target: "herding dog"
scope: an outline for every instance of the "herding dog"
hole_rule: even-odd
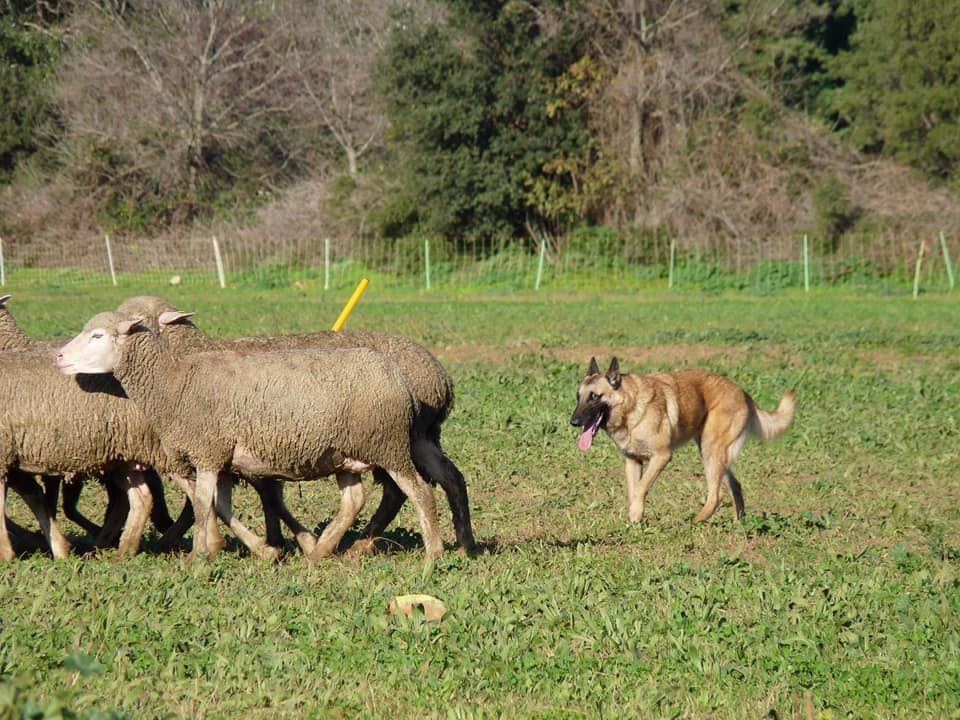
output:
[[[734,501],[736,520],[744,516],[743,490],[729,468],[750,435],[766,440],[779,437],[789,428],[795,413],[795,393],[792,389],[782,399],[774,413],[760,409],[742,388],[727,378],[702,370],[692,370],[644,375],[621,373],[615,356],[605,374],[601,374],[595,358],[591,358],[589,369],[577,392],[577,406],[570,420],[572,425],[585,428],[579,438],[579,449],[588,451],[599,428],[604,429],[625,456],[629,521],[639,522],[643,520],[647,492],[672,457],[672,452],[692,439],[697,442],[704,465],[708,499],[694,519],[699,522],[710,518],[719,506],[721,480],[725,478]]]

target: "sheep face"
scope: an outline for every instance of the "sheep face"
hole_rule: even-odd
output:
[[[129,319],[114,313],[101,313],[90,320],[85,326],[82,332],[62,348],[57,357],[57,365],[65,375],[110,373],[116,368],[121,358],[123,344],[127,336],[138,329],[143,328],[143,321],[139,318]]]

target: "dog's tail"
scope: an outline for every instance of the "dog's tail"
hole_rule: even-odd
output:
[[[779,437],[785,433],[790,426],[794,418],[796,405],[796,392],[791,390],[784,395],[779,404],[776,411],[770,412],[753,405],[749,425],[749,433],[765,441]]]

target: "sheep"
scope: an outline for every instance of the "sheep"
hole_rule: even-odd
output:
[[[8,294],[0,297],[0,351],[29,349],[35,346],[35,342],[21,330],[10,313],[6,305],[12,296]]]
[[[129,504],[126,494],[129,489],[126,477],[127,468],[113,463],[114,473],[100,477],[108,494],[108,506],[103,527],[97,525],[84,516],[78,509],[79,494],[85,477],[72,472],[66,472],[62,475],[67,480],[63,489],[63,502],[64,514],[96,538],[97,546],[107,546],[117,543],[121,534],[121,529],[129,509]],[[0,296],[0,351],[32,349],[36,351],[55,354],[56,342],[35,340],[23,333],[7,307],[11,295]],[[159,477],[151,470],[143,470],[146,490],[150,492],[152,501],[151,518],[159,531],[164,532],[172,523],[165,502]],[[46,475],[44,479],[51,511],[55,515],[61,476]],[[119,394],[117,383],[112,383],[108,391]],[[61,384],[61,379],[52,373],[56,383]],[[94,422],[93,416],[84,415],[88,421]]]
[[[88,425],[97,423],[98,417],[110,418],[120,405],[133,405],[107,392],[92,393],[92,400],[76,380],[63,377],[56,372],[52,353],[27,349],[0,353],[0,433],[0,486],[10,481],[15,489],[22,488],[27,476],[34,474],[53,476],[75,471],[92,472],[104,468],[107,463],[99,461],[78,465],[79,458],[89,458],[88,442],[93,431]],[[25,498],[40,522],[55,558],[69,555],[70,545],[57,527],[52,514],[40,494],[40,498]],[[9,541],[4,522],[0,520],[0,552],[4,559],[10,559]],[[116,454],[106,459],[113,460],[123,456]]]
[[[221,517],[231,518],[232,481],[226,472],[248,477],[276,477],[292,480],[304,480],[334,474],[342,493],[340,512],[324,531],[307,560],[313,562],[332,553],[363,505],[363,488],[358,474],[374,466],[384,468],[414,503],[419,516],[428,566],[442,553],[433,494],[413,465],[411,445],[415,405],[398,366],[385,356],[367,349],[296,352],[245,353],[216,350],[183,355],[174,352],[139,318],[131,318],[119,312],[106,312],[93,317],[79,334],[62,348],[57,363],[64,374],[113,373],[127,394],[153,422],[168,456],[195,469],[194,512],[194,555],[209,554],[207,532],[214,509]]]
[[[415,435],[413,454],[416,468],[429,483],[442,485],[451,507],[457,543],[468,552],[476,546],[471,524],[466,484],[462,473],[443,451],[440,444],[441,426],[453,407],[454,395],[452,379],[435,357],[425,348],[406,337],[384,333],[348,331],[262,337],[249,337],[219,342],[207,338],[190,320],[191,313],[182,313],[161,298],[149,296],[127,298],[118,308],[119,312],[150,319],[163,317],[163,322],[157,324],[170,346],[183,353],[221,348],[241,351],[348,348],[367,347],[387,355],[399,364],[417,404]],[[368,548],[396,516],[405,500],[404,494],[382,469],[375,469],[374,474],[384,489],[380,505],[361,533],[363,540],[354,547],[358,550]],[[268,533],[271,526],[269,506],[284,511],[281,490],[267,489],[277,494],[264,505],[268,518]],[[289,526],[291,518],[286,512],[285,521]]]

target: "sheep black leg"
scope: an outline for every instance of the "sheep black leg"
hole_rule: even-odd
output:
[[[357,541],[352,551],[356,553],[371,549],[375,539],[381,537],[386,528],[396,517],[403,505],[407,497],[389,474],[381,468],[375,468],[373,472],[376,480],[382,487],[382,497],[379,506],[361,533],[361,540]]]
[[[160,476],[152,468],[144,471],[144,481],[151,495],[153,503],[150,515],[151,521],[158,532],[163,533],[171,527],[174,523],[165,500],[165,492]]]
[[[48,547],[46,541],[41,533],[27,529],[12,520],[8,517],[6,520],[7,530],[11,537],[26,548],[36,550],[44,550]]]
[[[73,477],[62,484],[62,505],[65,516],[80,527],[92,537],[96,537],[101,531],[101,526],[93,522],[80,512],[78,508],[79,500],[85,481],[81,478]]]
[[[283,506],[282,487],[279,481],[258,478],[249,480],[248,484],[254,487],[260,498],[264,514],[264,521],[267,544],[278,548],[284,547],[284,539],[280,522],[281,506]]]
[[[245,527],[232,513],[232,501],[233,477],[227,474],[221,473],[218,477],[214,508],[218,517],[225,522],[256,557],[273,562],[280,557],[280,550],[267,544],[264,540]],[[214,527],[217,521],[213,519]]]
[[[456,466],[442,450],[438,441],[419,440],[413,444],[413,458],[418,470],[429,483],[440,485],[446,495],[451,511],[457,542],[464,550],[471,551],[475,548],[476,544],[472,529],[467,491],[465,478]]]
[[[250,481],[260,496],[264,511],[267,540],[268,544],[281,548],[284,542],[279,522],[281,519],[294,534],[301,549],[306,556],[314,550],[317,538],[291,514],[283,499],[283,481],[268,479],[256,479]]]
[[[95,538],[95,545],[99,548],[107,548],[116,546],[119,542],[122,532],[130,511],[129,498],[127,492],[129,485],[125,472],[115,470],[103,479],[103,485],[109,498],[102,528]]]
[[[194,516],[192,504],[189,499],[186,499],[182,510],[178,517],[168,529],[164,531],[157,545],[161,551],[168,551],[178,546],[194,522]]]
[[[44,500],[46,509],[50,516],[56,518],[58,509],[61,481],[60,476],[45,476],[41,476],[44,488]]]

